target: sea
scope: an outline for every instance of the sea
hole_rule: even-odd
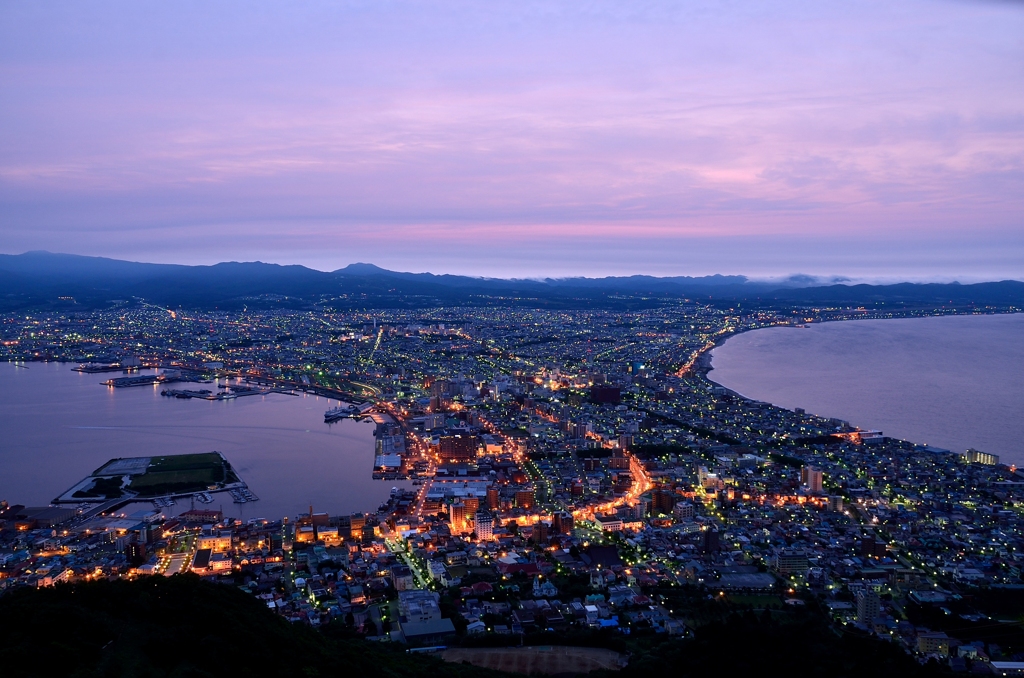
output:
[[[732,337],[713,350],[710,380],[750,398],[827,417],[839,418],[864,429],[878,429],[888,436],[959,452],[972,448],[999,455],[1001,463],[1024,466],[1024,314],[942,316],[906,319],[856,320],[813,324],[806,327],[775,327],[746,332]]]
[[[374,510],[389,497],[392,486],[409,484],[372,480],[375,448],[374,423],[349,419],[330,424],[323,423],[323,411],[339,405],[339,401],[313,395],[268,394],[218,401],[176,399],[159,395],[164,388],[218,390],[217,383],[111,388],[100,383],[121,373],[84,374],[72,370],[72,363],[0,363],[0,499],[29,506],[44,506],[112,458],[220,451],[260,501],[235,505],[227,492],[214,494],[214,504],[195,504],[196,508],[222,509],[226,515],[245,519],[294,517],[312,508],[335,515]],[[172,514],[191,508],[191,502],[181,500],[165,513]]]

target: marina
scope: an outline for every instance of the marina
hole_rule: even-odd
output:
[[[243,504],[245,503],[259,501],[259,498],[252,493],[248,488],[243,485],[242,487],[230,489],[229,492],[236,504]]]
[[[324,420],[328,423],[340,420],[346,418],[360,418],[368,415],[373,408],[373,403],[366,403],[359,405],[349,404],[327,410],[324,415]]]
[[[161,396],[183,399],[200,399],[214,401],[230,400],[246,396],[259,396],[274,393],[294,396],[298,395],[289,389],[277,388],[265,389],[243,386],[235,386],[219,385],[218,388],[225,389],[217,394],[208,389],[166,389],[161,391]]]

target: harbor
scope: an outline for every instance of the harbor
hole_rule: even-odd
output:
[[[191,390],[187,389],[168,389],[161,391],[161,396],[182,399],[200,399],[212,401],[230,400],[241,397],[247,396],[266,395],[274,393],[293,396],[298,396],[295,392],[289,389],[279,388],[259,388],[244,386],[237,386],[229,387],[225,385],[218,386],[224,391],[216,393],[208,389]]]
[[[379,505],[398,482],[373,482],[375,429],[349,417],[325,424],[324,411],[351,402],[286,389],[280,382],[258,385],[242,379],[231,379],[231,390],[258,386],[265,398],[239,397],[225,403],[160,395],[162,390],[210,390],[212,395],[229,389],[190,380],[145,388],[101,388],[90,374],[73,370],[75,363],[33,363],[30,370],[0,363],[0,377],[9,387],[0,392],[4,415],[6,442],[12,447],[47,449],[46,457],[12,457],[7,460],[0,486],[38,505],[47,505],[61,489],[71,487],[117,454],[165,455],[218,450],[229,459],[257,501],[235,502],[228,492],[209,492],[205,486],[197,488],[196,507],[222,506],[225,514],[248,520],[257,509],[262,516],[294,515],[306,509],[310,501],[333,512],[354,512]],[[174,493],[166,496],[176,504],[165,509],[170,514],[189,508],[193,495]],[[108,500],[85,498],[76,501],[110,508],[129,503],[128,497]],[[55,425],[50,414],[59,397],[62,417]],[[152,506],[153,497],[133,500]],[[212,496],[208,504],[203,491]]]

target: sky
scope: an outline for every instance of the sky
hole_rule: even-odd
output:
[[[717,2],[572,1],[164,2],[0,2],[0,253],[46,250],[146,261],[184,263],[259,260],[333,270],[359,260],[394,269],[505,277],[632,274],[670,275],[737,274],[772,278],[796,273],[880,280],[1024,279],[1024,2],[1005,0],[721,0]]]

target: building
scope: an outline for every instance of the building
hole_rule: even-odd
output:
[[[474,530],[479,540],[486,541],[493,539],[493,516],[488,512],[481,511],[476,513],[474,520]]]
[[[232,536],[230,532],[221,532],[216,534],[200,535],[197,540],[196,545],[196,549],[208,549],[214,552],[225,552],[231,550],[232,544]]]
[[[467,527],[467,522],[469,515],[466,504],[461,501],[456,501],[449,506],[449,520],[451,527],[452,533],[461,533],[465,531]]]
[[[857,591],[856,599],[857,609],[857,621],[863,623],[870,625],[873,621],[881,615],[881,600],[876,592],[868,590]]]
[[[596,516],[595,520],[602,531],[611,531],[613,532],[620,531],[624,528],[623,521],[618,516],[612,515],[606,516]]]
[[[487,488],[486,495],[486,500],[488,509],[493,511],[498,509],[500,505],[500,491],[498,485],[492,485]]]
[[[630,460],[626,455],[625,450],[621,448],[613,449],[612,457],[609,460],[609,468],[617,470],[625,470],[630,468]]]
[[[221,511],[215,510],[191,509],[177,516],[178,520],[188,523],[194,523],[215,524],[221,522],[223,515]]]
[[[549,542],[551,533],[551,527],[549,523],[542,522],[538,522],[533,525],[532,532],[532,540],[539,544],[544,544]]]
[[[842,512],[844,507],[843,500],[843,496],[830,496],[828,499],[828,507],[829,511],[838,512]]]
[[[456,634],[453,622],[448,617],[424,622],[407,622],[399,621],[399,629],[406,642],[415,645],[434,645],[442,643],[448,638]]]
[[[686,520],[692,520],[695,514],[694,505],[688,502],[676,503],[672,510],[673,517],[677,520],[681,521]]]
[[[654,513],[663,514],[671,514],[679,497],[671,491],[665,490],[657,490],[652,493],[652,509]]]
[[[970,448],[960,455],[962,459],[968,463],[974,463],[994,466],[999,464],[999,456]]]
[[[918,650],[923,654],[930,655],[947,656],[949,653],[949,638],[945,633],[939,632],[927,632],[918,635]]]
[[[322,542],[327,546],[340,544],[342,540],[341,539],[338,526],[330,526],[326,527],[320,527],[316,528],[316,532],[317,540]]]
[[[717,529],[703,530],[702,537],[701,552],[705,554],[710,554],[718,552],[720,549],[720,535]]]
[[[811,494],[821,494],[823,487],[823,472],[815,466],[804,466],[801,470],[801,483]]]
[[[29,507],[19,510],[16,517],[20,521],[24,521],[31,522],[35,527],[42,528],[52,528],[69,521],[76,517],[77,514],[76,509],[63,507]]]
[[[872,537],[867,537],[861,541],[860,548],[860,552],[862,556],[867,557],[884,558],[887,553],[887,546],[885,542],[878,541]]]
[[[144,543],[132,542],[127,544],[124,552],[129,561],[137,563],[143,561],[146,556],[146,547]]]
[[[209,549],[201,549],[196,551],[191,564],[191,570],[196,573],[203,574],[207,573],[210,569],[210,564],[212,556],[212,551]]]
[[[476,458],[477,450],[479,445],[477,437],[469,434],[450,434],[439,437],[438,448],[438,455],[442,463],[463,463],[468,462]]]
[[[786,550],[785,549],[776,553],[773,561],[773,565],[777,572],[781,574],[800,573],[806,572],[809,566],[807,554],[803,551],[799,550]]]
[[[338,535],[340,539],[349,539],[360,540],[365,526],[365,515],[361,513],[357,513],[349,516],[342,516],[337,519]]]
[[[533,488],[522,488],[515,491],[515,503],[516,507],[524,509],[532,509],[535,503],[535,494]]]
[[[391,575],[392,583],[395,589],[400,592],[414,589],[415,585],[414,578],[411,570],[407,565],[396,564],[391,567]]]
[[[295,542],[300,544],[313,543],[316,541],[316,536],[314,527],[310,524],[305,526],[296,526],[295,533]]]
[[[566,511],[558,511],[553,514],[552,519],[552,525],[553,531],[560,534],[571,535],[574,527],[574,518],[572,514]]]
[[[439,605],[439,594],[425,589],[412,589],[399,592],[398,597],[400,618],[414,622],[428,621],[441,618],[441,611]]]

